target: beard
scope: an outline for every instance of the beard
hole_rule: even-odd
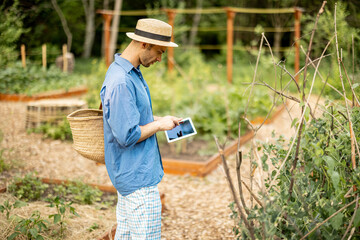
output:
[[[144,55],[140,57],[140,64],[145,67],[147,68],[151,66],[149,65],[151,65],[156,62],[156,58],[155,61],[150,55],[146,54],[144,54]]]

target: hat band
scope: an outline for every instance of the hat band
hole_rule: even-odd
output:
[[[166,36],[152,33],[144,31],[137,29],[135,29],[134,33],[139,36],[140,36],[152,39],[157,40],[163,41],[170,42],[171,38],[171,36]]]

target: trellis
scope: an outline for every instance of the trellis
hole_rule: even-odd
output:
[[[299,72],[300,51],[299,47],[300,31],[301,30],[300,23],[301,14],[303,10],[297,7],[292,8],[270,9],[248,8],[243,8],[226,7],[222,8],[194,9],[172,9],[148,10],[136,10],[116,12],[111,10],[97,10],[97,13],[102,14],[104,21],[105,51],[105,61],[107,66],[110,66],[111,58],[109,51],[110,37],[110,26],[112,18],[116,15],[129,16],[144,16],[158,14],[166,14],[168,18],[168,23],[174,28],[174,22],[176,14],[212,14],[219,13],[217,14],[225,13],[227,16],[227,59],[227,81],[232,84],[233,72],[233,54],[234,18],[237,13],[271,14],[278,14],[293,13],[295,18],[294,24],[295,58],[294,71]],[[167,56],[168,70],[172,72],[174,65],[174,49],[169,47]],[[291,29],[270,29],[273,31],[291,31]],[[235,30],[241,30],[250,31],[250,28],[238,28]],[[175,38],[173,33],[171,41]],[[298,77],[296,74],[296,81]]]

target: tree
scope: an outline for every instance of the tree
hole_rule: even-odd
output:
[[[86,26],[84,44],[84,48],[82,56],[85,58],[89,58],[90,57],[95,35],[95,19],[94,4],[94,0],[82,0],[82,1],[84,8],[86,20]]]
[[[18,10],[18,1],[14,1],[13,5],[6,9],[5,9],[4,5],[0,5],[0,64],[1,68],[6,66],[10,62],[16,60],[18,56],[18,52],[16,49],[17,45],[16,44],[22,34],[28,30],[23,29],[23,23],[22,21],[23,17]]]
[[[110,44],[109,48],[110,54],[110,56],[113,56],[116,50],[117,39],[118,35],[118,29],[120,21],[120,12],[122,5],[122,0],[116,0],[115,3],[114,9],[115,13],[112,24],[111,29]]]
[[[201,17],[201,13],[203,2],[203,0],[197,0],[197,4],[196,9],[200,10],[195,14],[193,18],[193,22],[189,38],[188,44],[191,46],[195,44],[196,36],[197,36],[197,32]]]
[[[70,31],[69,27],[68,27],[66,19],[59,6],[58,5],[56,0],[51,0],[52,4],[60,19],[65,33],[67,37],[67,48],[69,53],[71,51],[72,39],[72,33]]]

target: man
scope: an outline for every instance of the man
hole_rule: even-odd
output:
[[[105,153],[105,163],[110,178],[118,193],[118,200],[116,212],[117,220],[117,227],[115,239],[161,239],[161,202],[157,185],[161,180],[164,174],[161,158],[155,133],[159,131],[172,130],[182,119],[173,116],[159,117],[153,116],[149,88],[140,71],[140,66],[149,67],[154,63],[159,62],[167,47],[177,47],[176,43],[170,42],[172,31],[170,24],[154,19],[140,19],[137,24],[134,33],[127,33],[127,36],[133,40],[121,54],[115,54],[115,60],[109,67],[100,93],[103,109]]]

